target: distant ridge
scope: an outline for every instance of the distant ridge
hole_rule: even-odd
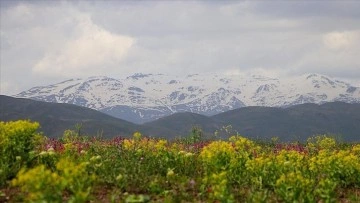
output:
[[[145,127],[131,123],[127,121],[112,117],[108,115],[95,110],[70,104],[62,104],[43,102],[27,99],[12,98],[8,96],[0,95],[0,121],[7,121],[23,119],[28,119],[39,122],[41,125],[40,131],[44,132],[45,135],[49,137],[60,137],[66,129],[74,129],[75,124],[82,124],[81,131],[82,134],[93,135],[101,135],[108,138],[116,136],[129,137],[136,131],[143,131],[151,135],[156,135],[171,134],[167,130],[155,129],[151,127]]]
[[[67,129],[73,129],[75,124],[82,123],[82,133],[90,135],[102,134],[106,138],[117,136],[127,137],[138,131],[145,135],[156,137],[172,138],[180,136],[187,136],[193,126],[199,126],[207,137],[212,137],[215,131],[220,131],[225,126],[232,125],[232,134],[222,134],[224,139],[237,132],[244,136],[257,139],[269,139],[272,137],[278,137],[283,141],[304,141],[309,137],[316,134],[331,134],[336,136],[344,141],[351,142],[353,141],[360,142],[360,104],[350,104],[342,102],[333,102],[321,104],[304,104],[292,106],[287,108],[269,107],[245,107],[229,111],[212,116],[206,116],[188,112],[182,113],[178,113],[149,122],[142,125],[135,124],[109,116],[103,113],[87,108],[69,104],[62,104],[42,102],[28,99],[22,99],[5,96],[0,95],[0,120],[5,121],[23,119],[29,119],[40,122],[42,128],[40,130],[50,137],[59,137]]]
[[[210,116],[242,107],[251,106],[284,107],[307,103],[315,103],[319,104],[327,102],[341,101],[349,103],[360,103],[360,87],[331,77],[319,74],[308,74],[286,78],[273,78],[257,75],[223,75],[207,73],[182,76],[174,76],[162,74],[143,74],[139,73],[120,79],[105,77],[91,77],[83,79],[72,79],[59,83],[46,86],[35,87],[14,96],[20,98],[29,98],[41,101],[60,103],[68,103],[95,109],[121,119],[140,124],[179,112],[190,112]]]
[[[166,128],[170,129],[174,131],[178,132],[178,135],[187,135],[192,127],[199,127],[203,130],[208,134],[212,134],[216,131],[222,128],[222,127],[226,124],[220,121],[216,120],[215,120],[210,117],[194,113],[187,112],[184,112],[180,113],[176,113],[166,117],[158,119],[158,120],[150,122],[144,124],[142,125],[148,126]]]
[[[198,115],[191,113],[179,113],[151,122],[144,124],[148,126],[169,128],[184,129],[190,125],[190,123],[195,123],[203,128],[204,132],[212,134],[215,129],[220,129],[221,127],[231,125],[233,133],[237,132],[244,136],[259,139],[269,139],[273,137],[277,137],[283,141],[304,141],[312,135],[323,134],[333,135],[343,141],[355,141],[360,142],[360,104],[350,104],[342,102],[331,102],[319,105],[311,103],[292,106],[287,108],[269,107],[245,107],[229,111],[209,117]],[[193,118],[194,121],[190,121],[189,117]]]

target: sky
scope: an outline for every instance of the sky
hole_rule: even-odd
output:
[[[28,1],[0,0],[0,79],[0,94],[13,95],[36,86],[53,84],[71,78],[83,78],[91,76],[107,76],[115,78],[122,78],[137,73],[159,73],[175,75],[184,75],[197,73],[244,74],[256,73],[271,77],[288,77],[311,73],[317,73],[354,82],[360,87],[360,1],[204,1],[108,1],[92,0],[54,1],[50,0]]]

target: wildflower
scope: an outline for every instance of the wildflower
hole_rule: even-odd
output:
[[[155,145],[155,149],[159,151],[162,150],[164,150],[166,147],[167,141],[165,140],[160,140],[156,142]]]
[[[189,152],[185,154],[185,157],[189,157],[193,156],[193,153]]]
[[[189,185],[192,187],[194,187],[196,183],[195,180],[191,179],[189,182]]]
[[[90,161],[96,161],[101,159],[101,157],[99,154],[98,156],[94,156],[90,158]]]
[[[360,144],[357,144],[353,146],[352,149],[353,154],[358,155],[360,155]]]
[[[170,177],[174,175],[175,174],[173,170],[173,169],[168,168],[167,175],[167,177]]]
[[[202,149],[199,156],[202,161],[207,168],[207,170],[222,170],[227,167],[228,167],[231,160],[234,156],[235,154],[235,150],[231,144],[227,142],[223,141],[215,141],[210,144]]]
[[[133,134],[133,138],[136,140],[140,140],[142,136],[140,132],[136,132]]]
[[[119,174],[116,178],[117,181],[119,181],[123,179],[123,175],[121,174]]]
[[[49,149],[53,147],[51,144],[47,144],[46,147],[46,149]]]
[[[134,147],[134,143],[133,140],[131,140],[127,139],[123,141],[123,145],[126,150],[128,150]]]

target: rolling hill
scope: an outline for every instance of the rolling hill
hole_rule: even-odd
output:
[[[178,132],[174,135],[181,136],[188,135],[193,126],[194,127],[199,127],[203,130],[206,135],[210,135],[214,134],[214,132],[222,128],[222,127],[226,124],[220,121],[216,120],[215,120],[207,116],[202,115],[194,113],[186,112],[182,113],[176,113],[166,117],[161,118],[157,120],[143,124],[145,126],[159,128],[166,128],[173,131]]]
[[[75,124],[82,124],[81,130],[82,134],[95,135],[101,135],[104,137],[108,137],[121,136],[126,137],[131,135],[136,131],[145,132],[149,135],[163,135],[170,134],[169,130],[137,125],[121,119],[115,118],[95,110],[70,104],[63,104],[43,102],[27,99],[21,99],[0,95],[0,121],[7,121],[23,119],[28,119],[39,122],[41,125],[41,131],[48,137],[60,137],[66,129],[74,129]]]
[[[106,137],[122,136],[124,137],[132,135],[136,131],[140,131],[145,135],[157,137],[171,138],[188,135],[192,127],[196,126],[200,127],[207,136],[213,135],[215,131],[220,131],[225,126],[232,125],[232,134],[224,133],[220,133],[224,138],[237,132],[244,136],[259,139],[268,139],[272,137],[278,137],[283,141],[304,141],[309,137],[316,134],[329,134],[334,135],[345,141],[360,141],[360,104],[351,104],[340,102],[333,102],[321,104],[305,104],[297,105],[285,108],[273,107],[261,107],[257,106],[240,108],[222,113],[212,116],[206,116],[194,113],[187,112],[183,113],[177,113],[140,125],[129,122],[121,119],[115,118],[103,113],[87,108],[69,104],[50,103],[26,99],[14,98],[0,95],[0,120],[5,121],[24,119],[29,119],[34,121],[38,121],[41,125],[41,130],[46,135],[50,137],[60,137],[66,129],[74,129],[75,124],[82,124],[81,130],[83,134],[95,135],[100,134]]]
[[[360,141],[360,104],[351,104],[340,102],[333,102],[321,104],[304,104],[292,106],[287,108],[269,107],[245,107],[229,111],[209,117],[204,116],[192,113],[178,113],[144,124],[148,126],[159,127],[171,129],[176,129],[183,132],[182,129],[187,129],[193,124],[200,126],[206,134],[211,134],[225,126],[231,125],[231,129],[233,133],[238,133],[244,136],[259,139],[269,139],[273,137],[278,137],[282,141],[304,141],[309,137],[313,135],[322,134],[332,135],[344,141]],[[222,133],[226,137],[230,135]]]
[[[248,107],[230,111],[216,115],[210,118],[221,121],[233,126],[235,130],[244,135],[259,138],[269,138],[277,136],[282,140],[295,140],[304,141],[308,136],[318,134],[331,134],[337,136],[345,141],[360,141],[360,104],[351,104],[340,102],[333,102],[320,105],[314,104],[303,104],[285,108],[263,107]]]

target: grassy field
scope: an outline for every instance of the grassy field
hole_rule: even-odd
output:
[[[266,143],[252,140],[236,135],[227,140],[203,140],[196,134],[188,138],[171,141],[143,137],[140,133],[136,133],[129,139],[118,137],[108,140],[78,135],[76,131],[65,131],[61,139],[49,139],[37,133],[39,124],[26,121],[15,122],[0,122],[0,202],[151,202],[360,202],[360,144],[337,143],[334,139],[324,136],[315,136],[308,139],[307,143],[278,143],[275,139]]]

